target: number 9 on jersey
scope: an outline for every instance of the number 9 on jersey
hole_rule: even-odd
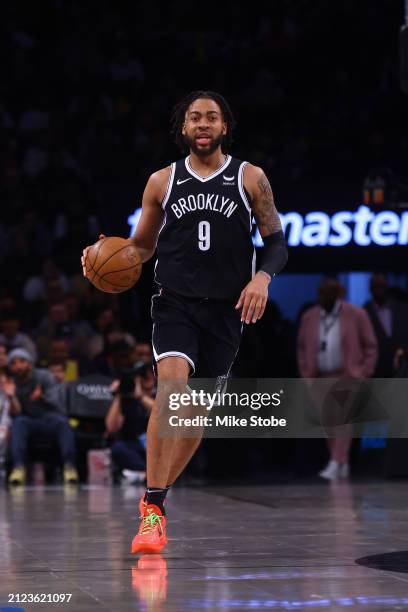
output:
[[[198,225],[198,245],[200,250],[205,251],[210,250],[210,223],[207,221],[201,221]]]

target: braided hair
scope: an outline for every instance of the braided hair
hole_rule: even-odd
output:
[[[198,90],[190,93],[177,103],[173,109],[171,117],[171,128],[170,132],[174,139],[175,143],[181,151],[185,152],[187,148],[182,132],[182,127],[185,121],[185,115],[190,105],[197,99],[210,99],[217,103],[220,108],[224,122],[227,124],[227,128],[226,133],[223,138],[221,146],[223,153],[228,152],[233,141],[233,131],[236,125],[236,122],[228,103],[222,95],[212,91]]]

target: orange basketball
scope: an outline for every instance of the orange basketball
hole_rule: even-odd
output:
[[[95,287],[105,292],[112,293],[121,293],[133,287],[140,277],[142,266],[141,258],[136,247],[129,244],[126,239],[119,237],[107,237],[100,240],[88,249],[85,263],[87,277]]]

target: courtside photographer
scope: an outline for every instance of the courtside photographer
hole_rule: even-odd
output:
[[[116,437],[111,449],[113,461],[125,483],[131,484],[144,481],[146,477],[146,461],[145,436],[149,414],[154,402],[155,388],[155,380],[151,364],[137,362],[127,368],[123,369],[119,379],[115,380],[112,386],[114,397],[106,418],[106,428],[108,433]]]

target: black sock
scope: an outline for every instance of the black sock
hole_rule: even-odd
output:
[[[147,504],[154,504],[161,510],[163,517],[166,513],[164,507],[164,500],[168,489],[152,488],[147,488],[145,496],[145,500]]]
[[[164,501],[166,498],[167,494],[169,490],[172,485],[167,485],[164,490]],[[147,489],[144,495],[143,500],[146,501],[147,497]]]

